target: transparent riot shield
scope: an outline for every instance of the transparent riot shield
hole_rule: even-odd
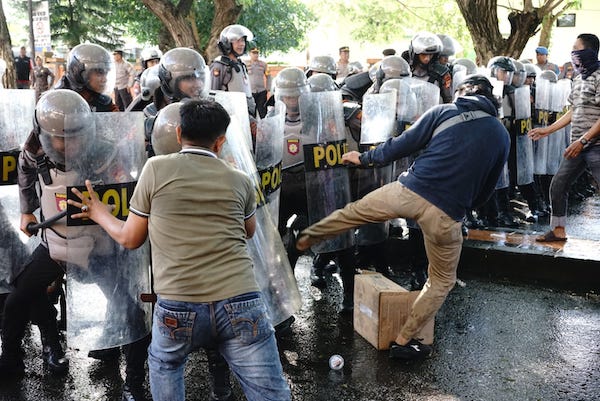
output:
[[[261,188],[274,223],[277,227],[279,219],[279,206],[282,177],[282,168],[284,129],[285,121],[285,105],[281,102],[276,102],[272,111],[262,119],[257,122],[256,146],[255,153],[256,166],[258,170]]]
[[[565,150],[567,145],[567,137],[570,132],[567,127],[563,127],[547,137],[548,147],[546,165],[546,173],[553,176],[557,172]],[[567,79],[562,79],[551,86],[552,90],[550,111],[555,114],[555,120],[558,120],[567,110],[568,97],[571,90],[571,80]]]
[[[452,74],[453,72],[452,83],[452,93],[454,94],[459,86],[464,80],[468,74],[467,72],[467,68],[463,65],[459,64],[454,64]]]
[[[417,120],[420,116],[433,107],[439,104],[440,98],[440,90],[438,86],[428,82],[414,78],[405,78],[402,80],[409,83],[412,93],[414,93],[417,100],[417,114],[414,119],[413,122]]]
[[[515,89],[514,94],[514,110],[515,121],[514,126],[516,130],[516,145],[517,167],[517,185],[523,185],[530,184],[533,180],[533,170],[534,164],[533,147],[533,143],[527,134],[532,127],[531,118],[531,109],[530,90],[529,86],[523,86]]]
[[[552,87],[553,83],[541,76],[536,79],[535,104],[533,119],[533,127],[543,127],[547,126],[551,108]],[[548,146],[549,137],[545,137],[536,141],[534,145],[534,174],[539,175],[543,175],[547,174]]]
[[[19,195],[17,183],[17,167],[20,150],[25,140],[32,130],[35,105],[35,90],[24,90],[8,89],[3,91],[0,97],[0,230],[3,239],[0,245],[0,294],[10,292],[12,280],[20,273],[26,258],[38,243],[37,237],[29,238],[24,234],[20,232],[20,218]]]
[[[286,254],[283,243],[271,216],[268,207],[265,207],[265,198],[261,190],[258,172],[251,152],[244,140],[244,133],[235,125],[230,124],[226,134],[227,139],[220,153],[220,157],[248,175],[254,181],[257,195],[256,228],[254,236],[248,240],[248,248],[253,261],[255,278],[268,306],[273,326],[281,323],[290,317],[301,307],[302,301],[293,272]],[[217,98],[218,101],[223,98]]]
[[[77,208],[68,205],[66,223],[67,304],[67,339],[70,346],[83,350],[110,348],[131,343],[149,334],[151,327],[151,304],[142,302],[139,295],[151,292],[150,281],[150,253],[148,241],[136,250],[126,250],[111,239],[109,235],[91,220],[70,218],[71,214],[79,212]],[[94,113],[96,128],[84,140],[75,139],[76,143],[66,143],[66,166],[73,166],[66,174],[66,197],[77,200],[70,190],[73,186],[85,193],[84,179],[90,179],[94,185],[94,190],[105,204],[114,205],[113,215],[123,220],[127,218],[129,211],[128,206],[139,174],[145,161],[144,138],[144,117],[142,112],[122,113]]]
[[[230,125],[230,129],[235,129],[243,134],[240,139],[244,141],[251,152],[253,148],[252,137],[249,119],[247,99],[245,93],[239,92],[232,92],[215,90],[209,92],[209,96],[222,105],[229,115],[231,119]]]
[[[393,136],[396,111],[396,89],[384,93],[366,95],[363,99],[363,104],[360,147],[361,152],[369,150],[384,142]],[[374,166],[358,169],[358,199],[362,197],[376,189],[391,182],[393,170],[393,164],[383,166]],[[382,242],[387,239],[389,230],[389,222],[371,223],[358,227],[356,234],[357,245],[369,245]]]
[[[299,100],[300,111],[304,134],[307,138],[304,145],[304,162],[309,220],[311,224],[316,222],[325,217],[337,209],[342,208],[351,201],[349,174],[341,159],[342,154],[347,151],[341,93],[337,92],[320,92],[303,94]],[[346,249],[354,245],[354,235],[349,231],[336,237],[313,246],[312,250],[316,253],[323,253]]]

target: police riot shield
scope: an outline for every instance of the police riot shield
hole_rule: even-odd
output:
[[[468,74],[467,71],[467,67],[463,65],[459,64],[454,64],[452,70],[452,93],[454,94],[459,86],[464,80]]]
[[[414,122],[423,115],[426,111],[439,104],[440,98],[440,89],[438,86],[428,82],[414,78],[404,78],[410,86],[413,93],[414,93],[417,100],[417,114],[412,122]]]
[[[342,208],[351,201],[351,194],[348,170],[342,162],[341,157],[347,150],[341,93],[337,92],[319,92],[303,94],[299,100],[301,118],[306,139],[303,146],[306,190],[309,220],[312,224],[325,217],[337,209]],[[349,248],[354,245],[354,234],[349,231],[314,246],[311,249],[316,253],[332,252]]]
[[[35,107],[35,90],[26,90],[8,89],[3,91],[0,97],[0,230],[3,239],[0,245],[0,294],[10,292],[11,288],[10,283],[20,273],[26,258],[38,241],[36,236],[30,239],[24,234],[20,232],[20,218],[19,195],[17,183],[17,167],[20,150],[23,143],[33,128],[33,118]]]
[[[533,121],[533,127],[545,127],[549,125],[549,118],[551,106],[552,88],[554,84],[549,80],[539,76],[536,80],[536,84]],[[547,174],[548,146],[549,137],[545,137],[538,140],[534,143],[534,174],[539,175],[543,175]]]
[[[547,137],[548,147],[546,166],[546,173],[553,176],[558,170],[567,143],[566,137],[568,134],[566,127],[563,127]],[[567,110],[568,97],[571,90],[571,80],[567,79],[562,79],[551,86],[552,90],[550,111],[554,118],[554,120],[558,120]]]
[[[533,166],[534,162],[533,155],[533,144],[531,139],[527,134],[532,127],[531,120],[531,109],[530,90],[529,86],[523,86],[515,89],[514,94],[514,113],[515,119],[514,128],[516,131],[516,145],[517,167],[517,185],[523,185],[530,184],[533,180]]]
[[[240,138],[246,145],[251,152],[253,147],[248,110],[248,105],[245,94],[241,92],[230,92],[218,90],[209,91],[209,96],[222,105],[229,115],[231,119],[229,128],[237,130],[243,134]]]
[[[251,151],[247,146],[243,137],[244,133],[235,125],[229,124],[226,135],[227,139],[220,153],[220,157],[238,169],[245,172],[253,181],[256,189],[257,207],[255,216],[256,220],[256,228],[254,236],[248,240],[248,247],[254,266],[255,278],[268,306],[271,320],[273,325],[281,323],[290,317],[300,308],[302,301],[283,243],[271,216],[268,207],[265,207],[265,197],[262,192],[257,169]],[[218,101],[223,98],[217,98]]]
[[[276,102],[274,108],[262,119],[257,122],[256,145],[255,158],[260,180],[260,186],[274,223],[277,227],[279,219],[279,210],[280,190],[282,179],[282,166],[285,113],[286,108],[283,102]]]
[[[151,304],[141,302],[140,295],[151,292],[150,275],[150,251],[148,242],[134,250],[126,250],[111,239],[109,235],[91,220],[70,218],[72,214],[80,212],[78,208],[68,205],[65,232],[66,242],[67,288],[67,339],[70,346],[83,350],[110,348],[131,343],[149,334],[151,327]],[[65,164],[70,169],[66,174],[66,190],[65,197],[79,201],[71,191],[74,186],[87,195],[84,180],[92,180],[94,191],[103,203],[113,205],[113,215],[125,221],[129,213],[128,206],[139,174],[146,159],[144,145],[144,117],[142,112],[123,113],[94,113],[95,129],[83,138],[65,138],[66,147]]]
[[[396,89],[384,93],[366,95],[363,99],[363,104],[360,147],[361,152],[369,150],[384,142],[393,136],[396,111]],[[362,168],[357,170],[358,198],[362,197],[376,189],[391,182],[393,170],[393,164],[383,166]],[[357,245],[368,245],[382,242],[387,239],[389,228],[389,222],[371,223],[358,227],[356,234]]]

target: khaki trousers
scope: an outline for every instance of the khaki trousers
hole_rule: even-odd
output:
[[[345,208],[337,210],[322,220],[309,227],[301,233],[317,239],[324,239],[333,237],[347,230],[368,222],[375,223],[397,218],[410,218],[416,220],[423,233],[426,252],[429,261],[428,272],[429,278],[414,303],[410,315],[399,334],[408,339],[413,338],[420,330],[437,312],[456,283],[456,273],[463,242],[460,222],[454,220],[434,205],[396,181],[374,191],[357,201],[348,204]]]

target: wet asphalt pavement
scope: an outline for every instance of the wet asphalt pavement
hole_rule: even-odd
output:
[[[328,279],[328,288],[323,292],[309,285],[310,258],[304,256],[297,265],[296,275],[305,302],[294,323],[292,335],[278,340],[284,371],[290,385],[294,400],[379,400],[480,400],[484,401],[543,400],[600,400],[600,298],[593,294],[574,294],[541,288],[461,276],[466,285],[455,287],[436,317],[434,355],[429,360],[413,363],[390,361],[386,351],[378,351],[353,330],[351,315],[338,314],[341,297],[341,283],[336,274]],[[68,375],[64,377],[53,377],[42,363],[39,336],[34,326],[26,340],[26,376],[21,382],[0,384],[0,400],[120,400],[124,362],[104,363],[87,358],[84,353],[68,350],[71,363]],[[208,400],[207,363],[203,353],[191,356],[186,369],[187,400]],[[328,366],[328,358],[334,354],[341,354],[346,361],[342,371],[331,371]],[[407,285],[408,275],[398,271],[397,281]],[[234,389],[238,401],[245,399],[236,383]]]

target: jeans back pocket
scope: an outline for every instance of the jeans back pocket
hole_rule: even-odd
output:
[[[267,313],[266,306],[262,298],[257,298],[235,302],[231,302],[224,305],[225,310],[227,311],[232,329],[237,338],[246,345],[261,341],[272,334],[274,331]]]
[[[190,311],[185,311],[177,310],[182,308],[165,305],[159,301],[155,306],[155,310],[154,312],[156,325],[161,336],[177,342],[187,343],[191,343],[194,323],[196,316],[196,312]]]

